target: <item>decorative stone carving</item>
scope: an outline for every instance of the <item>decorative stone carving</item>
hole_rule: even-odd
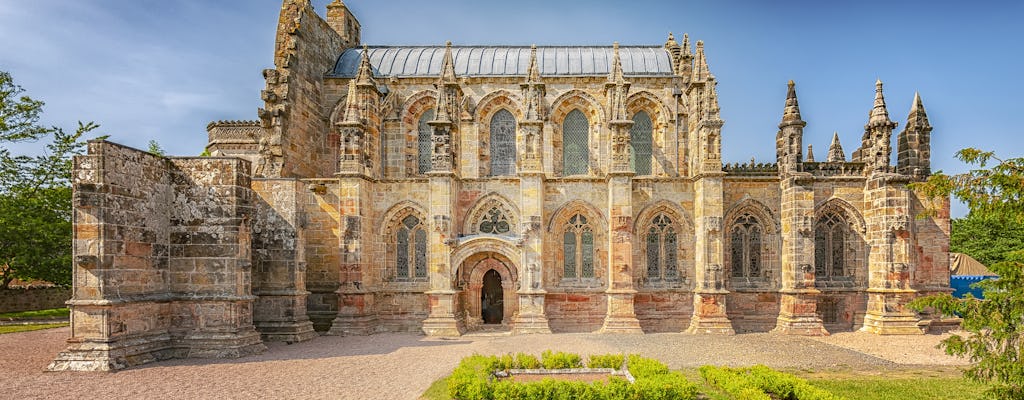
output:
[[[704,221],[705,231],[709,234],[714,234],[720,232],[722,229],[722,217],[712,216],[705,216]]]

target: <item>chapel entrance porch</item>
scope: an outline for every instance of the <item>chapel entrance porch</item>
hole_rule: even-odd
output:
[[[504,256],[496,253],[480,253],[472,256],[462,263],[459,273],[459,285],[462,289],[460,293],[460,310],[467,330],[501,330],[510,328],[515,315],[518,311],[517,290],[518,275],[514,264]]]

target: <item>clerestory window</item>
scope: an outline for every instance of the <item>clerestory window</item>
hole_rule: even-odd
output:
[[[506,176],[515,174],[516,146],[516,122],[514,116],[508,110],[502,109],[495,113],[491,119],[490,126],[490,176]]]
[[[630,167],[636,175],[650,175],[652,172],[652,151],[653,147],[652,130],[652,121],[648,113],[644,111],[640,111],[633,116],[633,125],[630,130]]]
[[[434,119],[434,110],[431,109],[424,112],[421,116],[418,123],[418,174],[424,174],[430,171],[432,167],[431,157],[432,155],[432,129],[428,122]]]
[[[589,170],[589,122],[584,114],[576,108],[567,114],[563,122],[562,137],[563,135],[563,175],[567,176],[588,174]]]

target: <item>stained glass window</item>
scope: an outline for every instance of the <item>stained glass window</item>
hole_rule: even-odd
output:
[[[846,240],[848,225],[845,219],[836,213],[828,213],[821,217],[816,224],[815,229],[815,272],[817,277],[826,278],[844,276],[846,262],[845,258]]]
[[[430,109],[423,113],[419,119],[418,128],[418,173],[423,174],[429,172],[432,165],[431,161],[432,145],[432,129],[428,122],[434,119],[434,110]]]
[[[563,176],[587,174],[589,170],[589,123],[585,115],[577,109],[567,114],[563,123]]]
[[[632,117],[634,123],[630,130],[630,166],[636,175],[651,175],[651,163],[653,143],[652,134],[652,121],[649,115],[644,111],[640,111]]]
[[[396,233],[396,278],[401,279],[407,279],[411,277],[420,278],[426,277],[427,254],[426,233],[419,219],[412,215],[408,215],[401,222]]]
[[[584,215],[577,214],[570,218],[563,237],[563,246],[564,278],[591,278],[595,276],[595,267],[594,234]]]
[[[516,126],[516,122],[513,115],[509,111],[502,109],[494,114],[491,119],[490,128],[490,176],[500,176],[513,175],[515,166],[516,154],[516,138],[515,134]]]
[[[672,280],[678,277],[677,270],[677,237],[670,218],[664,214],[658,214],[653,220],[648,230],[646,243],[647,265],[647,279],[654,282],[666,280]]]
[[[732,227],[730,237],[730,264],[733,277],[738,277],[754,278],[761,277],[762,264],[762,231],[759,221],[749,213],[743,213],[735,222]]]

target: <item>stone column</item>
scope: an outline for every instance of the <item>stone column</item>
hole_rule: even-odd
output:
[[[338,313],[327,335],[365,335],[373,333],[377,326],[377,317],[373,308],[374,294],[366,288],[364,275],[372,268],[367,252],[371,250],[370,240],[371,228],[366,224],[370,210],[369,194],[373,192],[372,182],[364,176],[343,173],[339,174],[338,186],[339,233],[339,242],[341,262],[339,274],[339,285],[336,292],[338,296]],[[361,170],[361,164],[352,170]]]
[[[452,280],[451,249],[449,244],[452,239],[453,196],[456,191],[454,174],[437,171],[429,173],[430,200],[428,217],[430,226],[428,234],[428,268],[429,290],[427,294],[429,298],[429,316],[423,323],[423,331],[429,336],[460,336],[464,331],[461,321],[456,317],[457,299]]]
[[[636,292],[633,285],[633,247],[632,172],[629,165],[629,130],[633,123],[629,120],[614,120],[609,123],[612,130],[612,159],[610,171],[608,193],[609,225],[608,230],[609,249],[607,303],[607,312],[601,332],[624,333],[643,333],[635,313],[634,300]]]
[[[866,195],[871,208],[866,211],[867,237],[870,245],[869,260],[869,281],[867,309],[862,330],[877,334],[924,334],[918,325],[919,319],[914,312],[906,308],[906,304],[916,296],[916,291],[911,288],[911,265],[910,242],[913,224],[910,214],[909,193],[904,185],[910,181],[908,177],[896,174],[882,173],[870,177],[866,184]]]
[[[254,306],[254,324],[264,340],[273,341],[296,342],[304,341],[317,336],[307,315],[306,301],[309,294],[305,286],[306,261],[303,253],[304,243],[302,224],[303,215],[301,199],[307,189],[300,181],[292,179],[253,179],[252,187],[256,195],[253,242],[253,294],[257,296]]]
[[[780,313],[777,320],[777,325],[774,331],[787,334],[816,336],[828,334],[816,312],[817,298],[820,293],[815,287],[814,250],[814,195],[811,175],[804,173],[794,173],[782,179],[781,186],[782,199],[781,220],[781,232],[782,247]]]
[[[695,200],[694,209],[696,242],[695,249],[695,274],[694,307],[691,322],[686,333],[735,334],[726,312],[726,296],[728,292],[725,288],[723,265],[723,256],[724,252],[722,236],[723,226],[723,190],[722,183],[724,172],[704,172],[695,182]]]
[[[520,164],[520,207],[523,222],[521,227],[522,239],[521,260],[519,268],[520,282],[518,294],[519,311],[513,322],[513,332],[517,334],[530,333],[551,333],[544,309],[546,291],[543,286],[543,229],[544,185],[541,158],[540,140],[544,122],[537,120],[521,122],[520,128],[523,133],[525,148]]]

